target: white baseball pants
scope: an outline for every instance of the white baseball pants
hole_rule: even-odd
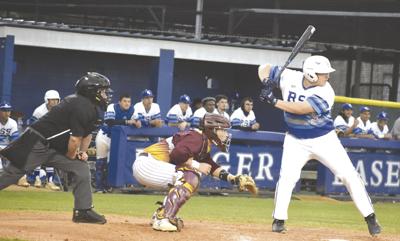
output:
[[[293,189],[296,183],[300,178],[301,170],[306,163],[311,159],[316,159],[332,171],[343,183],[346,187],[360,213],[365,217],[374,212],[372,204],[363,182],[334,131],[332,131],[327,134],[318,138],[308,139],[299,139],[287,133],[284,141],[281,167],[279,180],[276,186],[275,197],[275,209],[273,213],[273,218],[284,220],[288,219],[288,209]]]
[[[154,159],[150,154],[146,153],[141,153],[135,161],[133,165],[133,174],[136,180],[143,185],[147,187],[156,188],[167,188],[171,185],[174,185],[175,180],[176,172],[175,168],[176,166],[170,163],[165,162]]]

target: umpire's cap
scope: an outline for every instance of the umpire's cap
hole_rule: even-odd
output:
[[[11,104],[7,101],[2,101],[0,104],[0,111],[11,111],[12,109],[12,108]]]

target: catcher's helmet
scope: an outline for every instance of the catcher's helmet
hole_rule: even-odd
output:
[[[229,148],[231,140],[231,134],[228,134],[228,135],[225,141],[220,140],[216,133],[217,128],[218,129],[229,129],[230,127],[230,121],[223,116],[218,114],[209,114],[207,113],[203,118],[200,125],[200,129],[202,129],[207,137],[216,145],[221,149],[221,151],[227,152]]]
[[[88,98],[105,111],[111,100],[112,94],[111,96],[112,91],[110,88],[110,80],[105,76],[95,72],[89,72],[83,76],[76,82],[75,87],[77,93]],[[105,96],[102,96],[101,91],[106,89]]]

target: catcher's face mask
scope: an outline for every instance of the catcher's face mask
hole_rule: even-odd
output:
[[[218,146],[220,147],[222,151],[227,152],[229,151],[229,147],[231,142],[231,137],[233,136],[229,133],[228,133],[227,129],[215,129],[214,132],[217,136],[220,142]]]

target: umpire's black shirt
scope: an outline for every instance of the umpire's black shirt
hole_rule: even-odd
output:
[[[61,153],[66,154],[68,148],[69,136],[85,137],[90,134],[95,130],[98,117],[98,112],[96,106],[87,98],[78,94],[74,94],[64,98],[61,103],[55,106],[46,114],[33,124],[30,126],[47,138],[70,129],[70,131],[60,136],[50,140],[50,147],[55,149]]]

